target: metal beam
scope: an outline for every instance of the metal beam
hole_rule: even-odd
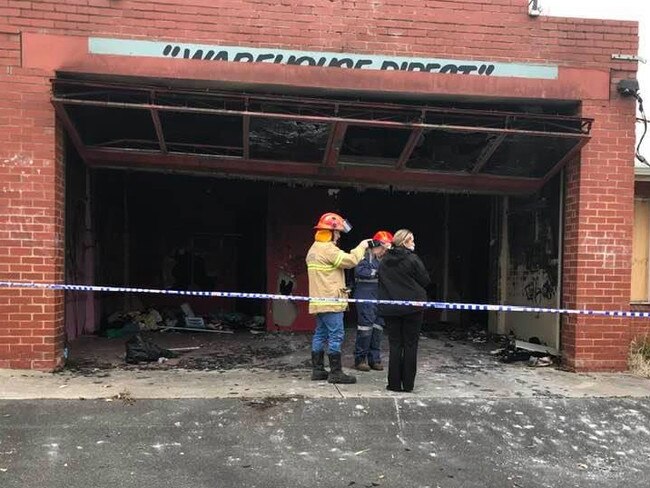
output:
[[[339,158],[342,145],[344,140],[348,125],[347,123],[339,122],[335,122],[331,127],[323,161],[323,165],[327,167],[332,167],[337,165]]]
[[[250,116],[247,115],[243,117],[242,143],[243,159],[250,159]]]
[[[405,168],[406,164],[410,158],[412,153],[415,148],[417,143],[424,131],[421,127],[412,131],[397,161],[396,168],[401,170]]]
[[[589,141],[591,137],[587,137],[577,141],[576,145],[570,150],[567,153],[551,170],[547,173],[543,179],[543,184],[545,184],[554,176],[569,162],[575,157],[576,157],[581,150]]]
[[[166,153],[168,152],[160,119],[158,112],[154,109],[151,109],[150,111],[157,137],[161,152]]]
[[[487,163],[494,153],[504,140],[507,134],[499,134],[493,141],[487,145],[477,159],[475,164],[471,171],[472,174],[475,174],[481,171],[485,165]]]
[[[457,114],[462,115],[501,118],[509,116],[515,116],[521,120],[530,120],[572,123],[581,122],[583,131],[589,131],[593,119],[562,115],[535,114],[505,111],[489,111],[477,109],[459,109],[446,107],[424,106],[420,105],[406,106],[401,104],[386,102],[349,101],[280,95],[256,95],[219,91],[211,91],[209,95],[217,101],[222,98],[232,101],[240,101],[245,104],[252,102],[268,101],[287,105],[298,104],[302,106],[319,106],[336,113],[336,108],[364,109],[368,111],[392,111],[403,114]],[[81,86],[86,88],[91,87],[113,90],[143,91],[148,94],[152,92],[151,85],[141,86],[136,84],[112,83],[83,80],[73,80],[53,79],[53,85]],[[175,87],[171,88],[155,87],[153,93],[171,94],[200,95],[205,98],[207,92]],[[62,97],[68,99],[76,94],[63,94]]]
[[[111,102],[88,100],[72,100],[58,97],[53,99],[54,102],[71,105],[148,110],[156,110],[183,113],[192,113],[231,116],[246,116],[285,120],[291,120],[318,123],[334,123],[338,122],[369,127],[426,129],[470,133],[477,132],[499,134],[503,133],[533,136],[578,139],[586,137],[586,134],[552,132],[488,127],[480,126],[465,126],[442,124],[430,124],[419,122],[400,122],[380,120],[370,120],[347,118],[343,118],[339,116],[322,116],[259,112],[245,110],[239,110],[158,105],[146,103],[139,104],[135,103]]]
[[[88,153],[89,164],[104,167],[158,170],[170,170],[186,172],[218,174],[229,177],[249,177],[287,181],[296,179],[319,183],[333,183],[366,187],[428,190],[441,189],[487,193],[525,194],[534,192],[541,187],[541,179],[506,177],[491,175],[472,175],[467,173],[437,172],[413,170],[399,171],[392,167],[378,167],[336,166],[327,172],[322,172],[322,166],[283,161],[255,160],[246,160],[234,157],[212,157],[184,154],[161,154],[157,152],[118,150],[105,148],[97,149],[89,148]]]
[[[53,102],[56,114],[63,125],[75,148],[84,161],[86,151],[85,146],[81,138],[64,105],[59,102]]]

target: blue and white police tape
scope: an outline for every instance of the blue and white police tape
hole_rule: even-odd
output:
[[[390,300],[381,300],[346,298],[328,298],[260,293],[213,291],[196,291],[142,288],[44,283],[22,282],[0,281],[0,288],[21,288],[55,290],[97,292],[154,294],[224,298],[238,298],[247,299],[296,301],[300,302],[319,301],[350,303],[366,303],[407,306],[445,310],[516,312],[599,316],[611,317],[650,318],[650,312],[598,310],[551,308],[543,307],[533,307],[517,305],[479,304],[469,303],[433,302]]]

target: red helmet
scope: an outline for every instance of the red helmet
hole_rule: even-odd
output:
[[[375,232],[377,233],[373,236],[373,241],[376,241],[386,246],[388,246],[392,244],[393,239],[393,235],[391,232],[382,230],[382,231]]]
[[[348,233],[352,228],[348,221],[339,215],[335,213],[324,213],[320,218],[317,224],[313,229],[322,230],[330,230]]]

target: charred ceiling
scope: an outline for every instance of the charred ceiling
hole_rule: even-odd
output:
[[[53,103],[60,119],[80,154],[88,164],[102,166],[169,168],[270,177],[312,179],[317,181],[357,183],[361,185],[415,188],[454,188],[474,191],[524,193],[536,190],[552,177],[589,139],[591,120],[572,116],[423,105],[352,101],[215,91],[182,90],[133,84],[57,79],[53,82]]]

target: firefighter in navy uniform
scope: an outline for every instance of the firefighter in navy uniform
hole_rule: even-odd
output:
[[[378,305],[371,303],[356,303],[358,321],[355,348],[355,369],[360,371],[383,370],[381,358],[381,345],[384,323],[383,318],[377,315]],[[378,276],[379,262],[391,245],[394,236],[389,231],[379,231],[374,235],[369,248],[366,252],[364,258],[355,269],[354,299],[376,300],[378,296]]]

